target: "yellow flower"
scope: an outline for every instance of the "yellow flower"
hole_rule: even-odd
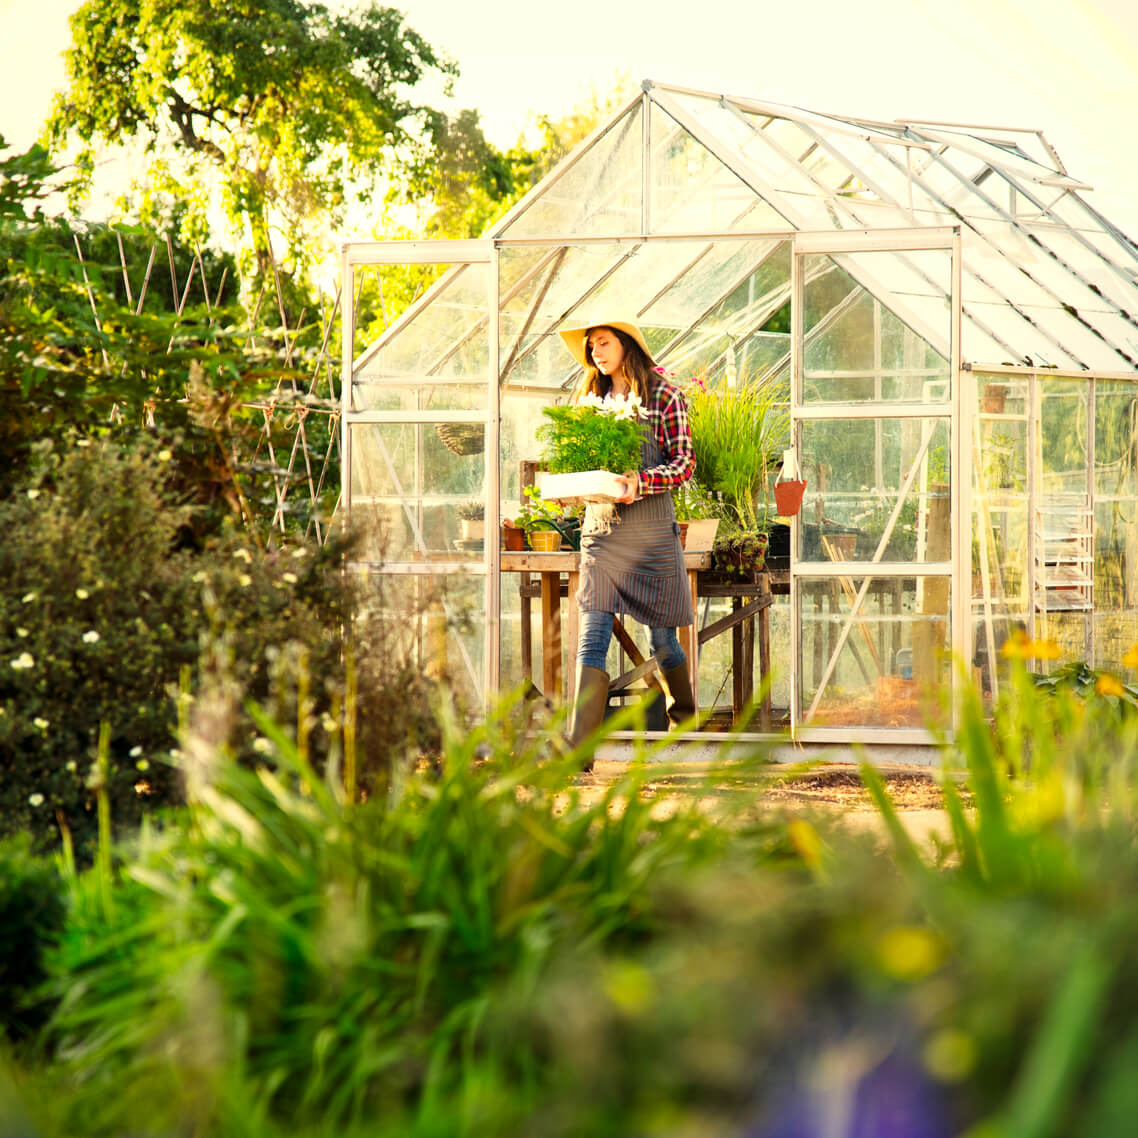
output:
[[[1134,643],[1123,656],[1121,662],[1125,667],[1134,668],[1138,668],[1138,643]]]
[[[238,576],[238,582],[241,587],[248,587],[252,582],[252,578],[247,574],[243,573]]]
[[[1126,694],[1126,690],[1122,683],[1114,676],[1108,673],[1102,673],[1096,678],[1095,690],[1097,694],[1107,696],[1121,696]]]
[[[75,596],[80,600],[86,599],[91,595],[87,589],[80,587],[75,590]]]
[[[1061,655],[1060,646],[1055,642],[1048,639],[1033,640],[1024,630],[1015,630],[1001,647],[1001,655],[1007,659],[1032,660],[1030,659],[1051,660],[1059,659]]]

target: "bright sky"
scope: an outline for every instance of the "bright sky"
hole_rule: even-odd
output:
[[[522,0],[477,4],[464,0],[396,0],[412,27],[458,62],[462,73],[452,108],[478,108],[488,136],[499,145],[511,145],[534,112],[559,116],[581,100],[591,85],[606,92],[619,74],[822,110],[885,119],[905,117],[1043,129],[1072,174],[1096,187],[1088,201],[1138,241],[1138,0],[807,0],[799,5],[760,0],[578,0],[564,9]],[[0,130],[14,146],[29,144],[49,107],[52,91],[64,81],[60,55],[69,42],[67,16],[78,0],[0,0]]]

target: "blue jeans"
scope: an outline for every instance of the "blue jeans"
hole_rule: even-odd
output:
[[[612,613],[596,611],[585,611],[580,613],[577,663],[604,671],[606,667],[608,650],[612,637],[614,618]],[[662,671],[671,671],[686,663],[686,656],[677,639],[675,629],[650,627],[649,632],[652,653]]]

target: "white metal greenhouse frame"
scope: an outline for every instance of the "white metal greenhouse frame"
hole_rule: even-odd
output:
[[[503,499],[501,433],[504,400],[516,393],[558,399],[574,377],[569,361],[545,352],[559,325],[586,312],[620,279],[644,328],[658,332],[654,353],[664,365],[688,358],[717,369],[789,299],[791,316],[788,358],[771,361],[766,380],[789,368],[792,436],[798,446],[812,423],[840,419],[947,423],[951,526],[948,560],[885,560],[883,554],[907,492],[901,489],[875,554],[845,563],[804,559],[797,523],[791,544],[791,734],[802,741],[927,742],[929,733],[916,727],[811,726],[806,719],[799,587],[810,580],[862,578],[812,705],[821,698],[872,578],[950,579],[950,649],[956,660],[967,660],[984,638],[994,686],[995,624],[987,553],[979,567],[983,596],[974,596],[974,509],[987,510],[991,494],[973,470],[979,443],[977,378],[1015,377],[1037,402],[1043,384],[1066,377],[1086,384],[1093,415],[1096,383],[1134,383],[1138,372],[1138,248],[1080,199],[1087,186],[1070,177],[1040,132],[944,123],[871,122],[645,82],[643,91],[477,241],[349,243],[343,250],[343,295],[354,296],[361,271],[378,265],[443,264],[450,269],[372,345],[360,352],[350,305],[345,305],[341,429],[344,509],[353,509],[355,430],[403,424],[478,424],[486,430],[482,477],[488,533],[497,533]],[[805,264],[825,257],[946,361],[947,387],[928,382],[920,399],[818,399],[805,390]],[[482,559],[363,561],[359,568],[396,575],[472,574],[483,579],[482,659],[461,648],[470,677],[489,696],[499,685],[502,647],[500,558],[497,541],[488,541]],[[448,352],[406,357],[414,364],[386,375],[379,360],[419,334],[467,268],[482,273],[482,284],[463,293],[467,320]],[[789,249],[789,274],[750,307],[720,318],[716,306]],[[474,392],[468,406],[367,406],[385,381],[402,391]],[[709,268],[729,270],[734,249],[745,269],[656,319],[668,293]],[[408,494],[381,442],[378,455],[420,552],[427,548]],[[630,265],[671,256],[672,279],[630,277]],[[461,347],[477,350],[480,370],[445,374],[445,363]],[[1095,507],[1094,429],[1089,431],[1086,486],[1091,521]],[[1032,515],[1043,471],[1029,455],[1026,510]],[[1096,653],[1092,599],[1085,640],[1089,659]],[[728,348],[717,347],[731,321],[737,320]],[[703,176],[685,199],[683,178]],[[503,284],[514,263],[531,267]],[[1036,554],[1029,518],[1026,555]],[[692,219],[718,222],[718,226],[681,226]],[[1020,420],[1038,425],[1026,402]],[[1024,614],[1035,633],[1037,607]]]

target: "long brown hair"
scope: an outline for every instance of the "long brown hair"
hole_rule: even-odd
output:
[[[572,395],[572,402],[578,402],[586,393],[591,392],[602,397],[611,391],[612,382],[610,377],[602,374],[594,364],[588,338],[593,332],[603,328],[617,337],[624,351],[623,370],[629,382],[631,392],[647,405],[649,395],[659,381],[656,363],[634,338],[621,330],[604,325],[588,328],[585,338],[585,356],[587,361],[582,378],[578,383]]]

